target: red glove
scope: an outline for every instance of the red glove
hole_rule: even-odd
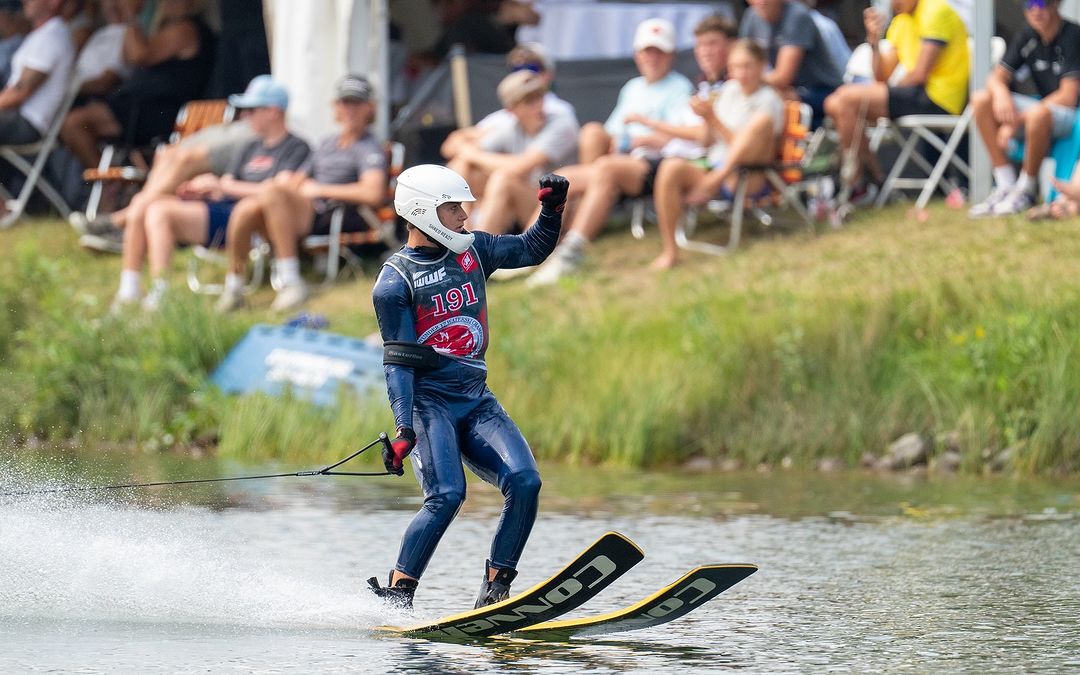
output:
[[[415,446],[416,440],[416,435],[413,429],[406,427],[398,428],[395,438],[388,447],[384,446],[383,451],[384,466],[387,472],[400,476],[403,475],[403,461],[411,452]]]
[[[540,177],[539,182],[538,199],[544,207],[552,210],[558,213],[562,211],[565,205],[569,186],[569,182],[565,177],[555,174],[550,173]]]

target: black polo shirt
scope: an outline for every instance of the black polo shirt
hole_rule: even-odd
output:
[[[1044,44],[1032,27],[1028,24],[1019,32],[1008,48],[1000,64],[1014,76],[1024,65],[1029,69],[1033,83],[1040,97],[1045,97],[1059,89],[1061,78],[1072,77],[1080,77],[1080,26],[1064,19],[1058,33],[1049,44]]]

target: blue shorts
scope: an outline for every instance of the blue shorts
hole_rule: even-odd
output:
[[[211,201],[206,203],[208,210],[208,232],[206,241],[204,245],[209,248],[223,248],[226,241],[226,230],[229,218],[236,203],[236,200],[222,200],[220,201]]]

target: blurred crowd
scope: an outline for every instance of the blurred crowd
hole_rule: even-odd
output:
[[[993,164],[994,188],[986,199],[969,207],[971,218],[1025,214],[1032,219],[1073,217],[1079,211],[1080,181],[1059,170],[1052,186],[1039,186],[1041,165],[1060,141],[1080,145],[1076,108],[1080,87],[1080,27],[1060,16],[1059,0],[1018,0],[1026,23],[1009,41],[982,88],[968,91],[973,51],[961,1],[917,0],[857,3],[859,36],[829,2],[749,0],[737,25],[720,14],[702,19],[692,30],[696,74],[676,71],[680,39],[672,22],[654,17],[636,26],[632,58],[639,74],[623,84],[605,121],[580,124],[573,104],[558,95],[557,67],[542,44],[516,42],[516,27],[540,21],[536,7],[525,1],[430,0],[443,32],[430,50],[410,55],[401,73],[440,62],[454,43],[472,52],[505,54],[506,72],[495,90],[502,108],[467,128],[454,129],[439,148],[448,166],[466,178],[478,199],[469,212],[471,227],[493,233],[522,231],[537,219],[536,178],[549,171],[566,175],[572,188],[561,242],[543,266],[525,271],[528,286],[544,286],[578,271],[619,204],[651,199],[661,240],[652,268],[662,270],[679,263],[676,227],[687,212],[719,200],[732,200],[740,167],[770,165],[781,159],[784,134],[804,120],[787,112],[792,104],[806,104],[809,130],[821,129],[849,161],[843,162],[844,197],[857,206],[873,202],[886,177],[872,131],[895,120],[924,116],[957,117],[967,110]],[[217,44],[200,0],[0,0],[0,147],[41,141],[61,114],[58,139],[82,169],[108,168],[101,155],[107,144],[122,142],[127,148],[157,147],[143,155],[139,190],[128,200],[106,186],[102,209],[78,210],[71,219],[88,247],[122,253],[122,269],[113,307],[159,308],[167,295],[173,251],[182,244],[225,248],[228,261],[217,307],[222,313],[244,307],[253,240],[270,244],[276,311],[295,310],[310,296],[301,272],[301,243],[308,235],[330,233],[335,217],[346,234],[378,227],[371,218],[392,199],[393,166],[386,144],[371,132],[377,93],[363,74],[349,74],[338,83],[332,105],[338,131],[311,146],[285,125],[290,92],[271,75],[260,75],[228,100],[237,117],[165,145],[182,107],[205,92]],[[750,175],[747,199],[767,200],[771,188],[761,176]],[[10,167],[0,166],[5,187],[20,177]],[[65,95],[76,85],[72,104],[65,110]]]

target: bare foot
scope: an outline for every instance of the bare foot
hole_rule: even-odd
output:
[[[649,268],[654,271],[664,271],[673,268],[677,263],[677,256],[673,253],[663,253],[650,263]]]

